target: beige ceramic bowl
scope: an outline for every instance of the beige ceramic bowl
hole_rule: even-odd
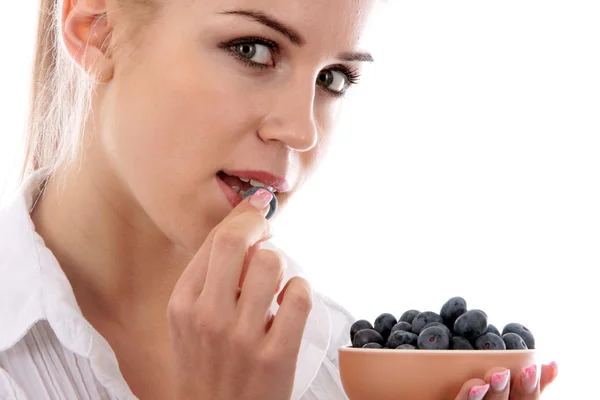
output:
[[[363,349],[348,347],[339,348],[339,356],[341,379],[345,390],[350,400],[454,400],[464,383],[471,378],[484,378],[487,371],[494,367],[502,367],[510,369],[512,378],[519,375],[523,368],[535,364],[535,350],[508,350],[502,351],[420,350]]]

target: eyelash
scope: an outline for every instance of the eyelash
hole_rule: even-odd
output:
[[[244,38],[225,43],[220,43],[219,47],[228,52],[244,64],[249,67],[261,70],[271,68],[271,66],[252,61],[245,57],[235,50],[235,47],[242,44],[259,44],[267,47],[278,56],[280,52],[279,46],[274,42],[268,39],[260,37],[254,37],[250,38]],[[346,79],[346,86],[342,92],[337,92],[330,89],[322,88],[332,96],[340,98],[344,96],[349,88],[359,82],[360,74],[357,70],[343,65],[339,64],[331,67],[324,71],[335,71],[344,74]]]

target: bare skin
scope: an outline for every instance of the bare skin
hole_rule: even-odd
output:
[[[64,42],[71,56],[89,73],[99,78],[84,139],[85,147],[77,162],[62,169],[47,185],[32,214],[36,229],[56,256],[71,283],[83,314],[114,349],[124,376],[134,394],[143,399],[189,399],[202,394],[203,399],[239,399],[242,392],[249,398],[289,399],[300,338],[311,304],[309,284],[299,278],[290,282],[279,299],[282,309],[273,320],[266,310],[285,264],[277,254],[260,250],[259,243],[267,238],[269,229],[263,211],[245,201],[234,210],[215,178],[220,170],[264,170],[286,179],[290,190],[277,194],[281,211],[318,166],[327,149],[342,100],[338,98],[362,64],[347,58],[368,59],[360,42],[374,0],[205,0],[201,1],[173,0],[142,26],[135,26],[136,14],[117,10],[116,0],[64,0]],[[284,34],[272,24],[260,23],[250,11],[276,19],[295,30]],[[240,296],[235,290],[244,267],[248,277]],[[223,322],[206,326],[205,320]],[[231,360],[226,366],[218,362],[223,359]],[[255,42],[257,36],[269,42]]]
[[[174,0],[145,27],[135,27],[136,37],[131,38],[131,16],[117,11],[113,0],[66,0],[63,9],[65,24],[64,40],[72,57],[100,81],[93,102],[93,113],[86,127],[85,152],[76,163],[60,171],[65,180],[51,179],[32,214],[36,228],[58,259],[72,285],[83,314],[110,343],[116,354],[124,376],[135,394],[144,399],[172,398],[174,390],[172,352],[167,320],[168,304],[180,277],[209,234],[233,210],[214,179],[219,170],[266,170],[287,180],[291,190],[277,195],[281,210],[314,170],[324,154],[342,100],[328,91],[343,88],[350,79],[338,65],[359,71],[361,62],[340,61],[339,54],[363,51],[358,44],[373,1],[340,0],[334,1],[208,0],[198,1]],[[285,35],[245,15],[223,15],[230,10],[251,10],[265,13],[291,26],[301,37],[302,45],[295,44]],[[249,67],[240,60],[234,43],[225,49],[222,43],[261,36],[277,44],[279,52],[263,44],[249,43],[257,54],[250,60],[268,67],[261,69]],[[334,82],[326,87],[315,82],[329,74]],[[115,46],[110,55],[106,45]]]

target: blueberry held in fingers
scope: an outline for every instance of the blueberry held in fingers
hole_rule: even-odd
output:
[[[433,326],[423,330],[420,334],[418,338],[418,348],[425,350],[445,350],[449,349],[450,343],[450,338],[444,329],[439,326]]]
[[[350,337],[352,342],[354,339],[355,334],[359,331],[365,329],[373,329],[373,328],[372,324],[368,321],[363,319],[364,320],[359,320],[353,323],[350,330]]]
[[[506,345],[501,337],[493,333],[484,333],[484,334],[476,338],[474,346],[475,350],[506,350]]]
[[[535,342],[533,334],[524,326],[520,324],[516,323],[510,323],[505,326],[503,330],[502,335],[509,333],[514,333],[522,337],[526,344],[528,349],[535,349]]]
[[[392,329],[397,322],[396,318],[392,314],[384,313],[376,318],[374,325],[374,329],[381,334],[384,340],[387,340],[389,336]]]
[[[469,310],[458,318],[455,322],[454,329],[454,335],[465,337],[468,341],[474,341],[479,336],[485,333],[488,326],[487,315],[479,310]]]
[[[362,348],[365,344],[372,343],[377,343],[383,346],[384,341],[381,335],[376,331],[372,329],[363,329],[356,333],[354,337],[353,343],[353,347]]]
[[[267,219],[271,219],[275,213],[278,207],[278,202],[275,193],[267,188],[261,187],[252,187],[244,194],[243,199],[245,199],[251,196],[257,191],[261,189],[267,190],[273,194],[272,199],[270,203],[270,207],[269,211],[265,217]]]
[[[505,343],[507,351],[508,350],[521,350],[528,349],[528,348],[525,342],[522,337],[514,333],[508,333],[504,335],[503,334],[502,338]]]

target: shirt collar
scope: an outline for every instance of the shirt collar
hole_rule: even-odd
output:
[[[13,199],[0,212],[0,328],[0,352],[12,347],[22,338],[37,321],[47,320],[61,344],[74,353],[89,359],[93,370],[99,382],[120,398],[134,398],[119,370],[117,359],[108,343],[83,316],[75,298],[71,285],[51,251],[46,247],[43,238],[36,233],[30,214],[47,172],[43,170],[33,173],[22,183]],[[320,295],[316,291],[313,295],[313,308],[309,316],[301,346],[296,371],[292,399],[299,399],[314,379],[327,352],[331,337],[331,319]],[[303,276],[303,271],[291,258],[271,243],[265,243],[263,247],[276,250],[283,255],[288,264],[284,277],[284,284],[294,276]],[[275,301],[272,308],[275,313],[278,307]]]

